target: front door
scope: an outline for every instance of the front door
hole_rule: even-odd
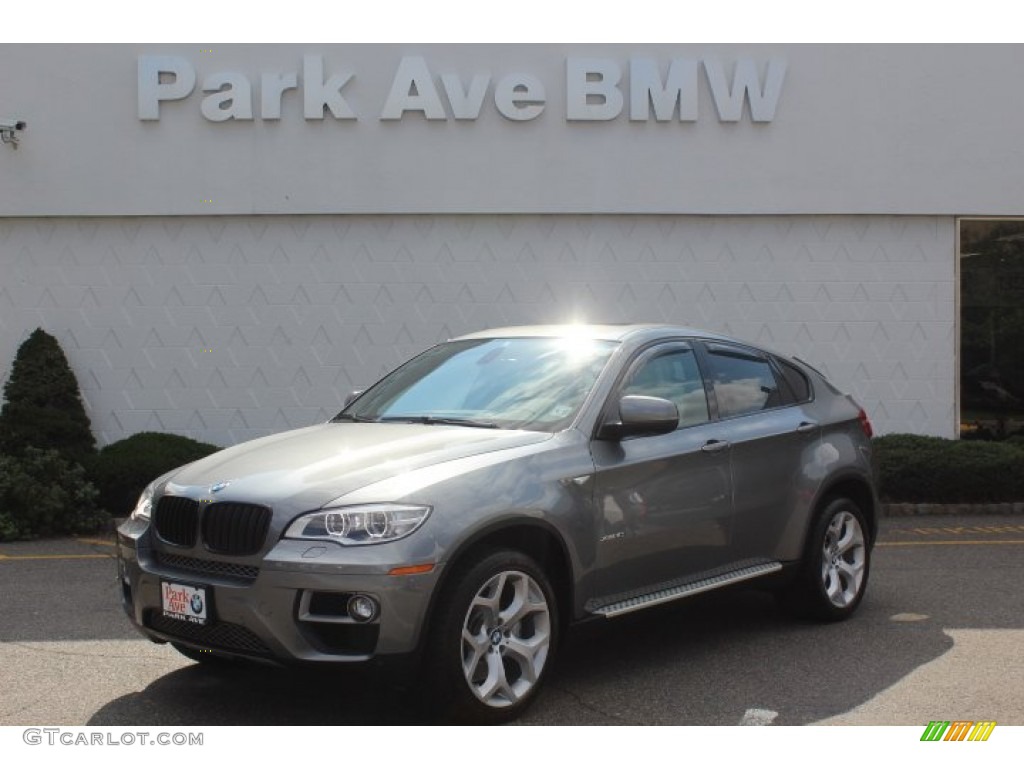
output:
[[[730,446],[720,425],[710,421],[706,392],[696,356],[690,343],[675,342],[644,351],[631,365],[620,387],[611,394],[612,408],[623,395],[635,394],[662,397],[675,403],[681,417],[676,431],[662,435],[633,437],[620,440],[593,440],[592,451],[596,469],[595,500],[599,517],[597,590],[602,597],[645,588],[730,563],[732,558],[733,514],[731,491]]]

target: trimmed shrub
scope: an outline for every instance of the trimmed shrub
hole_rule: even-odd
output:
[[[57,340],[41,329],[36,329],[19,348],[4,388],[5,403],[0,410],[0,452],[20,456],[28,446],[55,450],[70,461],[80,463],[95,451],[95,440],[82,403],[77,381]]]
[[[1024,501],[1024,446],[1010,442],[964,441],[904,434],[892,434],[873,439],[874,455],[880,495],[883,501],[914,503],[981,503]]]
[[[1008,438],[1003,442],[1014,446],[1020,449],[1024,450],[1024,435],[1020,434],[1016,434]]]
[[[0,510],[0,542],[17,540],[19,537],[19,526],[12,520],[8,514]],[[0,465],[0,473],[6,470]],[[4,457],[0,457],[0,463],[2,463]]]
[[[114,517],[125,516],[133,509],[140,494],[147,484],[166,472],[204,457],[219,450],[218,446],[200,442],[179,435],[149,432],[143,432],[106,446],[88,460],[87,465],[90,477],[99,487],[101,505]]]
[[[79,465],[70,463],[56,451],[26,447],[20,456],[0,456],[0,541],[93,532],[102,528],[110,518],[97,507],[98,490],[86,479],[84,469]]]

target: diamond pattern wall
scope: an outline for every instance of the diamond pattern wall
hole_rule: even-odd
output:
[[[584,319],[604,322],[667,321],[727,332],[802,357],[861,399],[880,432],[908,431],[952,437],[955,429],[955,222],[949,218],[865,216],[357,216],[0,219],[0,374],[5,380],[17,346],[38,325],[58,337],[75,368],[98,439],[104,444],[143,430],[169,431],[224,445],[327,419],[339,410],[347,392],[371,382],[409,356],[442,339],[489,326]]]

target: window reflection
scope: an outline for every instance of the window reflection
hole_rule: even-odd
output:
[[[362,421],[414,419],[423,417],[468,419],[504,428],[556,431],[569,426],[615,347],[615,342],[576,338],[501,338],[497,339],[451,341],[428,350],[385,377],[343,411],[348,417]]]
[[[770,366],[767,361],[712,352],[709,356],[714,390],[718,404],[719,415],[723,418],[757,411],[778,406],[781,402],[778,387]]]
[[[960,225],[960,427],[962,438],[1002,439],[1016,435],[1024,435],[1024,220],[996,220],[976,221],[964,220]]]
[[[641,395],[658,397],[670,400],[676,404],[679,417],[679,428],[706,422],[709,418],[708,404],[702,378],[692,350],[686,349],[658,355],[645,362],[633,375],[622,391],[622,395]]]

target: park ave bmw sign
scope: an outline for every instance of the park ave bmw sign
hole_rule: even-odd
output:
[[[289,115],[282,105],[288,91],[301,92],[301,116],[306,120],[356,121],[365,118],[397,122],[411,115],[433,121],[476,121],[484,109],[493,109],[509,121],[526,122],[537,118],[545,112],[549,84],[527,72],[514,72],[495,77],[486,71],[464,73],[435,71],[423,56],[404,56],[398,61],[388,92],[381,94],[382,106],[373,114],[358,114],[349,95],[358,77],[352,68],[328,69],[321,55],[303,55],[301,66],[289,71],[268,71],[252,75],[236,71],[200,72],[188,59],[171,55],[143,55],[138,58],[137,119],[159,122],[162,109],[174,102],[197,102],[201,115],[210,122],[272,120],[298,116],[297,104],[287,103],[297,114]],[[764,62],[742,57],[730,62],[715,58],[674,58],[666,62],[637,56],[621,62],[610,58],[567,57],[564,70],[565,120],[572,122],[612,121],[623,116],[634,122],[693,122],[699,119],[698,89],[703,77],[720,123],[740,122],[746,103],[751,122],[770,123],[774,118],[786,72],[786,63],[777,57]]]

